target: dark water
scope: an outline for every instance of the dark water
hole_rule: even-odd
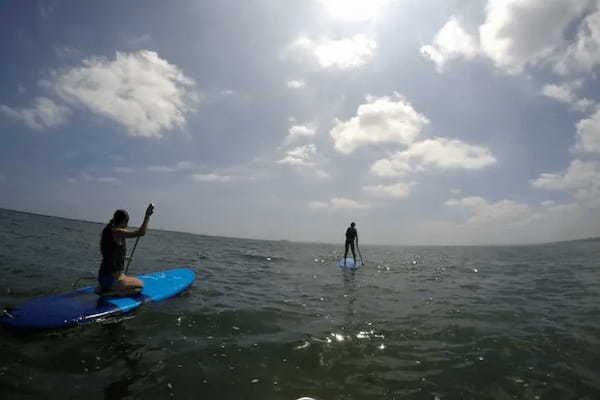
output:
[[[130,271],[142,273],[189,265],[197,271],[199,279],[186,295],[161,303],[149,304],[124,318],[65,330],[21,336],[0,329],[0,399],[54,398],[67,399],[296,399],[306,396],[321,400],[354,399],[600,399],[600,242],[593,241],[522,247],[361,247],[367,265],[352,273],[335,267],[336,246],[229,239],[152,230],[140,243]],[[99,262],[98,241],[101,225],[0,210],[0,304],[17,304],[27,299],[67,291],[76,277],[93,275]]]

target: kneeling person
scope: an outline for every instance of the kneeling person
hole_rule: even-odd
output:
[[[149,219],[153,212],[154,207],[151,203],[146,210],[145,217],[142,224],[139,229],[132,231],[127,229],[129,218],[127,211],[120,209],[115,211],[112,220],[103,228],[100,244],[101,251],[103,259],[98,274],[98,281],[100,286],[101,294],[107,292],[118,295],[125,296],[140,293],[144,286],[142,281],[134,277],[129,277],[124,274],[126,255],[126,239],[140,237],[145,235]]]

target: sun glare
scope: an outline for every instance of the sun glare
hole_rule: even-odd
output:
[[[389,0],[320,0],[320,1],[331,15],[336,18],[348,21],[359,21],[371,19],[377,16],[379,11],[385,3],[389,2]]]

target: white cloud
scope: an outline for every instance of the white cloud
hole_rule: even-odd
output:
[[[565,44],[564,33],[569,24],[583,12],[587,5],[588,1],[572,0],[489,0],[486,9],[487,15],[485,23],[480,27],[480,38],[482,49],[495,63],[499,67],[511,73],[521,72],[526,65],[544,61],[554,52]]]
[[[290,143],[301,137],[313,137],[316,133],[316,128],[312,126],[308,125],[294,125],[289,128],[289,133],[286,139],[286,143]]]
[[[405,176],[411,172],[412,168],[409,162],[404,157],[398,156],[401,153],[396,153],[396,155],[393,155],[388,158],[381,159],[376,161],[370,168],[370,172],[377,176],[384,177],[400,177]]]
[[[587,152],[600,153],[600,110],[598,110],[589,118],[581,120],[577,124],[577,138],[576,149]]]
[[[398,183],[386,185],[381,184],[379,185],[371,185],[365,186],[361,189],[375,197],[387,198],[400,199],[408,197],[410,195],[412,188],[416,184],[413,182],[405,183],[403,182],[398,182]]]
[[[600,162],[596,161],[589,161],[573,160],[567,169],[564,173],[543,173],[536,179],[531,181],[532,186],[539,189],[562,191],[568,192],[575,198],[579,205],[592,209],[600,207]]]
[[[351,199],[337,197],[325,202],[316,201],[310,203],[309,207],[314,210],[319,210],[323,209],[330,210],[354,210],[369,209],[370,205],[366,203],[361,203]]]
[[[461,57],[468,59],[474,58],[478,52],[478,44],[475,38],[466,32],[457,20],[453,15],[435,36],[432,44],[421,47],[421,53],[431,59],[434,63],[438,72],[442,72],[447,61]]]
[[[172,165],[167,165],[151,166],[147,167],[147,170],[153,172],[173,172],[188,171],[197,167],[193,162],[186,161],[182,161]]]
[[[561,85],[549,84],[542,87],[542,94],[547,97],[552,98],[562,103],[568,104],[573,109],[577,111],[584,112],[593,107],[595,103],[591,100],[586,98],[579,99],[573,92],[573,88],[569,85],[565,84]]]
[[[363,34],[358,34],[352,37],[338,40],[332,40],[324,39],[317,42],[305,37],[298,39],[291,47],[306,51],[314,56],[319,64],[323,68],[336,68],[342,70],[346,70],[361,67],[370,62],[374,55],[374,51],[376,48],[376,42]]]
[[[85,172],[80,175],[85,182],[92,183],[106,184],[119,185],[122,183],[118,178],[112,177],[100,177],[94,176],[88,173]],[[77,181],[73,178],[71,178],[67,180],[71,183],[73,183]]]
[[[443,71],[445,63],[456,58],[471,59],[480,54],[492,60],[497,67],[508,73],[520,73],[528,66],[536,66],[546,64],[553,66],[556,72],[564,75],[590,72],[600,64],[600,9],[596,8],[594,13],[588,13],[595,8],[596,0],[488,0],[486,7],[486,19],[479,29],[478,39],[466,33],[454,15],[435,36],[432,44],[421,48],[421,52],[430,58],[436,65],[439,72]],[[576,35],[574,42],[569,43],[567,39],[572,34]]]
[[[583,188],[588,186],[596,182],[600,182],[600,162],[594,161],[585,162],[578,160],[573,160],[566,171],[562,174],[558,173],[543,173],[536,179],[531,182],[533,187],[542,189],[553,190],[565,190]]]
[[[524,220],[531,217],[533,213],[532,209],[526,204],[519,203],[509,200],[502,200],[495,203],[491,203],[480,197],[475,196],[458,199],[450,199],[445,202],[445,206],[458,207],[467,211],[471,214],[466,221],[467,224],[476,225],[499,224],[507,224],[520,223]]]
[[[38,97],[34,99],[34,106],[31,108],[15,109],[4,105],[0,105],[0,112],[8,117],[23,121],[30,129],[40,130],[57,126],[64,124],[68,119],[72,111],[65,106],[59,105],[50,99],[45,97]]]
[[[383,6],[391,0],[319,0],[332,17],[341,19],[347,21],[364,21],[376,17]]]
[[[284,158],[278,161],[279,164],[285,164],[296,167],[313,167],[316,165],[313,160],[313,159],[316,154],[316,146],[313,144],[309,144],[297,147],[286,152],[286,154]]]
[[[429,168],[478,170],[495,164],[496,160],[489,150],[483,147],[468,144],[461,141],[442,138],[436,138],[414,143],[406,150],[396,153],[389,157],[376,161],[371,168],[371,172],[382,177],[390,177],[403,176],[413,170],[421,170]]]
[[[409,160],[415,161],[418,166],[425,167],[431,166],[443,169],[462,169],[473,170],[485,168],[497,162],[496,160],[488,149],[480,146],[472,145],[463,142],[459,140],[455,140],[443,138],[437,138],[426,140],[412,144],[406,151],[399,153],[401,157],[404,157]]]
[[[366,96],[367,103],[358,106],[357,115],[346,121],[336,120],[330,134],[334,141],[336,150],[342,153],[349,154],[359,147],[366,145],[384,143],[395,143],[407,145],[413,142],[429,122],[425,116],[415,111],[411,104],[401,96],[396,94],[396,98]]]
[[[290,80],[288,81],[287,82],[287,87],[290,88],[294,89],[298,89],[302,88],[306,86],[306,84],[304,81],[300,80]]]
[[[96,182],[103,183],[115,184],[119,184],[121,183],[119,179],[114,177],[99,177],[95,179]]]
[[[198,96],[192,89],[195,83],[183,74],[176,66],[161,58],[155,52],[143,50],[133,53],[117,53],[114,61],[99,57],[83,60],[83,66],[56,73],[54,80],[50,84],[62,99],[70,104],[82,106],[97,114],[102,115],[124,126],[130,136],[153,138],[159,138],[167,131],[183,127],[186,121],[186,114],[192,112]]]
[[[193,181],[200,183],[227,183],[236,180],[236,177],[228,175],[222,175],[212,173],[208,174],[192,174],[191,177]]]
[[[600,63],[600,8],[597,8],[595,12],[590,14],[585,17],[577,33],[576,40],[569,46],[556,66],[556,71],[561,74],[591,73]],[[586,4],[585,0],[578,3]]]

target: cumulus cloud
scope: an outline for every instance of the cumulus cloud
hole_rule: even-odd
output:
[[[483,147],[468,144],[461,141],[442,138],[436,138],[414,143],[406,150],[396,153],[389,157],[376,161],[371,167],[371,173],[383,177],[394,177],[403,176],[414,170],[422,170],[430,168],[447,169],[458,169],[475,170],[487,167],[496,163],[496,160],[489,150]]]
[[[356,115],[348,120],[344,121],[336,119],[335,124],[330,133],[337,151],[346,154],[351,153],[359,147],[367,145],[386,143],[395,143],[405,145],[411,144],[429,122],[425,116],[416,111],[408,101],[396,94],[394,98],[385,96],[379,97],[367,96],[366,103],[359,106]]]
[[[563,191],[568,191],[574,193],[575,197],[581,200],[594,200],[594,202],[600,200],[600,162],[596,161],[589,161],[573,160],[567,169],[564,173],[542,173],[538,178],[531,181],[532,186],[539,189]]]
[[[434,138],[412,144],[407,150],[400,153],[400,156],[416,162],[419,167],[427,167],[431,166],[443,169],[461,169],[474,170],[484,168],[495,163],[496,160],[488,149],[480,146],[470,145],[459,140],[455,140],[443,138]]]
[[[543,87],[541,92],[545,96],[551,98],[568,105],[574,110],[582,112],[586,111],[595,105],[594,101],[586,98],[579,98],[574,94],[573,89],[570,85],[565,84],[561,85],[549,84]]]
[[[287,151],[285,157],[277,162],[281,164],[285,164],[296,167],[313,167],[316,165],[313,160],[316,153],[316,146],[313,144],[308,144],[306,145],[297,147],[293,149]]]
[[[569,24],[585,10],[587,1],[541,0],[489,0],[486,9],[487,15],[485,23],[480,27],[480,37],[482,49],[495,63],[499,67],[511,72],[521,72],[526,65],[536,63],[543,60],[565,44],[564,33]]]
[[[575,239],[596,234],[598,225],[594,221],[594,211],[573,202],[557,204],[553,201],[545,201],[539,204],[530,205],[509,200],[491,201],[481,197],[474,196],[450,199],[444,203],[449,211],[458,221],[434,221],[430,224],[425,224],[427,235],[435,234],[444,239],[439,242],[478,244],[520,243],[520,244],[569,239]]]
[[[35,97],[33,107],[29,108],[16,109],[5,105],[0,105],[0,112],[6,116],[21,121],[30,128],[36,130],[42,130],[62,125],[66,122],[71,114],[71,110],[65,106],[56,104],[53,100],[45,97]]]
[[[577,124],[577,138],[576,149],[587,152],[600,153],[600,110],[598,110],[589,118],[581,120]]]
[[[54,79],[49,84],[63,100],[72,105],[85,107],[92,112],[106,117],[125,127],[131,137],[160,138],[165,132],[183,127],[186,121],[186,115],[193,111],[198,98],[193,90],[194,82],[183,74],[176,66],[161,58],[153,51],[143,50],[132,53],[117,52],[115,59],[111,60],[101,57],[90,58],[83,61],[81,66],[55,73]]]
[[[316,133],[316,128],[312,126],[308,125],[293,125],[289,128],[288,135],[285,142],[290,143],[300,138],[305,137],[313,137]]]
[[[412,187],[417,183],[414,182],[398,182],[398,183],[386,185],[382,184],[378,185],[368,185],[361,188],[366,192],[375,197],[384,198],[400,199],[408,197],[410,195]]]
[[[304,81],[300,80],[290,80],[286,82],[288,88],[297,89],[298,89],[302,88],[306,86],[306,84]]]
[[[382,177],[400,177],[404,176],[408,174],[412,171],[411,165],[405,157],[398,156],[401,153],[397,153],[389,157],[378,160],[371,165],[370,172],[377,176]]]
[[[579,204],[589,208],[595,208],[600,207],[600,162],[596,161],[589,161],[573,160],[567,169],[562,173],[542,173],[538,178],[531,181],[533,187],[540,189],[568,192],[577,200]]]
[[[466,32],[459,23],[454,15],[448,21],[435,36],[432,44],[423,46],[420,50],[422,54],[433,61],[438,72],[442,72],[447,61],[457,58],[462,57],[466,59],[472,59],[478,54],[478,44],[476,38]]]
[[[482,55],[491,59],[496,66],[506,72],[514,74],[522,72],[528,66],[550,64],[557,73],[565,75],[590,72],[600,64],[600,10],[593,8],[595,1],[589,0],[488,0],[486,7],[486,17],[484,22],[479,28],[478,37],[473,37],[464,31],[454,15],[434,37],[432,45],[422,47],[421,52],[435,63],[437,69],[440,73],[448,61],[457,58],[471,59],[477,55]],[[575,31],[575,40],[571,43],[567,40]]]
[[[567,49],[557,64],[555,70],[559,73],[564,75],[568,74],[589,73],[593,71],[600,63],[600,7],[595,12],[587,15],[584,19],[577,33],[576,39]],[[585,0],[579,3],[585,4]]]
[[[186,161],[182,161],[172,165],[161,165],[151,166],[147,167],[147,170],[153,172],[173,172],[188,171],[196,168],[196,164],[192,162]]]
[[[208,174],[191,174],[191,178],[194,182],[203,183],[225,183],[232,182],[238,178],[233,176],[227,175],[223,175],[210,173]]]
[[[347,70],[361,67],[370,62],[374,56],[374,52],[377,46],[375,41],[362,34],[358,34],[352,37],[336,40],[323,39],[318,41],[315,41],[305,37],[301,38],[291,45],[292,49],[305,51],[315,57],[319,65],[323,68],[335,68],[341,70]]]
[[[90,173],[85,172],[81,174],[81,178],[86,182],[91,183],[104,184],[119,185],[122,183],[119,179],[115,177],[103,176],[98,177],[90,174]],[[74,183],[77,181],[75,178],[71,178],[67,181]]]
[[[502,200],[494,203],[490,203],[482,197],[475,196],[458,199],[450,199],[443,203],[447,206],[460,208],[470,213],[470,215],[466,221],[467,224],[475,225],[498,224],[508,224],[521,222],[525,219],[530,218],[533,214],[533,210],[526,204],[518,203],[511,200]]]
[[[316,201],[310,203],[309,207],[314,210],[354,210],[369,209],[370,205],[366,203],[361,203],[351,199],[337,197],[325,202]]]

